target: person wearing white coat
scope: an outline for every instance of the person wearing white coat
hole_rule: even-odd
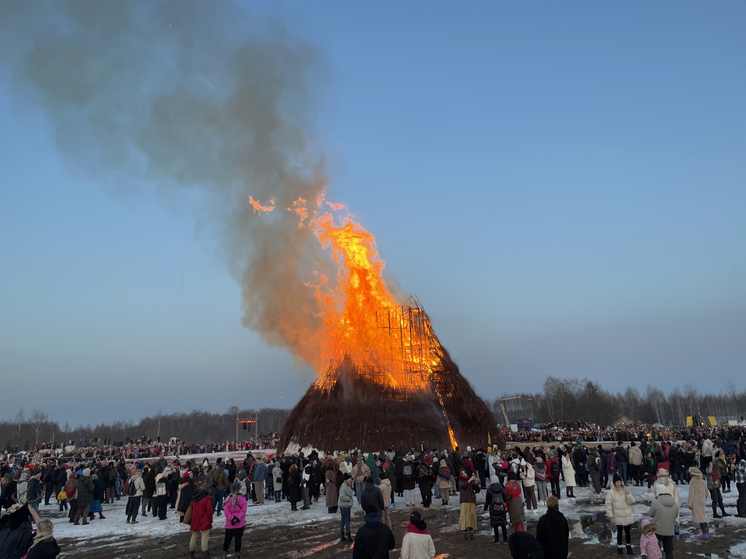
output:
[[[625,547],[622,543],[622,534],[624,533],[626,540],[626,550],[629,555],[633,554],[631,543],[631,526],[634,520],[632,514],[631,505],[635,503],[635,499],[629,492],[618,473],[615,473],[613,479],[613,487],[607,495],[605,503],[607,517],[617,528],[617,548],[619,556],[624,554]]]
[[[576,486],[575,475],[575,471],[568,452],[562,456],[562,467],[566,488],[566,494],[568,498],[575,498],[574,493],[574,487]]]
[[[521,473],[521,478],[523,482],[524,494],[526,501],[526,507],[529,511],[538,509],[536,500],[535,489],[535,472],[531,464],[526,464],[522,466]]]
[[[432,537],[426,528],[426,524],[422,519],[419,511],[413,511],[410,516],[410,521],[406,532],[402,540],[401,559],[434,559],[436,553]]]

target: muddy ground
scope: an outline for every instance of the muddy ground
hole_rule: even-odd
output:
[[[339,523],[328,517],[306,525],[263,527],[252,529],[244,536],[244,556],[259,554],[263,557],[294,558],[306,557],[325,558],[352,557],[352,545],[339,543],[337,530]],[[152,559],[188,557],[189,533],[181,533],[170,536],[135,536],[127,533],[127,525],[123,523],[121,536],[78,541],[62,538],[60,542],[64,553],[61,557],[84,557],[88,559],[145,558]],[[434,505],[429,509],[420,508],[434,537],[438,558],[481,558],[510,557],[506,544],[494,544],[487,518],[479,517],[479,529],[473,541],[465,541],[456,528],[459,514],[457,506]],[[690,525],[682,526],[681,540],[675,543],[675,557],[707,557],[716,559],[746,557],[746,523],[716,522],[711,523],[713,537],[706,543],[695,538],[699,531]],[[568,515],[571,531],[570,547],[571,557],[579,559],[593,559],[601,557],[617,557],[611,526],[603,513],[582,514],[583,502],[579,499],[574,512]],[[392,513],[394,534],[399,545],[406,529],[407,509],[401,507]],[[214,525],[221,527],[212,531],[210,541],[212,556],[222,557],[223,526],[221,517]],[[534,533],[540,514],[528,514],[528,530]],[[639,551],[639,522],[632,531],[634,548]],[[356,513],[353,518],[353,534],[362,521],[362,513]],[[390,554],[392,558],[399,557],[399,547]],[[322,514],[322,504],[313,504]],[[154,519],[144,519],[143,522],[159,522]]]

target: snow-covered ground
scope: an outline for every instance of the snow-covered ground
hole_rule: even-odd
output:
[[[60,539],[76,542],[76,547],[91,545],[98,547],[105,545],[125,545],[134,538],[144,540],[170,536],[188,531],[188,526],[179,523],[179,519],[171,508],[168,512],[168,518],[162,521],[150,516],[138,518],[139,524],[126,524],[125,506],[126,498],[104,506],[105,519],[96,519],[86,526],[73,526],[62,513],[57,513],[57,505],[41,506],[40,515],[52,517],[55,527],[55,536]],[[598,544],[600,533],[602,542],[612,537],[612,527],[605,514],[605,498],[607,491],[603,492],[602,497],[593,497],[591,488],[575,487],[576,499],[560,498],[560,509],[568,519],[571,530],[571,538],[583,540],[589,544]],[[291,512],[288,501],[276,503],[272,500],[261,506],[249,506],[247,513],[247,532],[253,528],[282,527],[295,527],[313,524],[339,522],[339,514],[328,514],[323,497],[308,510]],[[688,485],[678,485],[682,506],[680,516],[682,537],[687,536],[691,539],[699,533],[699,526],[691,522],[691,512],[686,507]],[[652,500],[652,489],[631,486],[630,491],[637,501],[632,507],[637,526],[646,513]],[[746,526],[746,521],[732,516],[720,519],[712,519],[709,523],[711,533],[716,537],[719,528],[730,525]],[[397,497],[397,509],[391,510],[392,522],[405,522],[411,509],[404,507],[403,499]],[[734,487],[734,492],[723,495],[725,506],[734,515],[737,495]],[[433,509],[458,510],[458,498],[451,498],[451,504],[444,508],[437,499],[433,501]],[[746,542],[732,548],[729,557],[746,557]],[[480,529],[489,535],[488,514],[480,509]],[[526,512],[527,520],[534,523],[545,510],[544,506],[536,512]],[[362,521],[363,511],[356,505],[353,509],[353,525]],[[225,517],[214,517],[213,526],[217,529],[224,529]],[[212,463],[221,454],[209,454],[208,457]],[[221,453],[223,458],[232,457],[235,453]],[[478,500],[483,501],[485,495],[483,491],[478,494]],[[712,510],[708,499],[708,517]],[[417,493],[415,502],[420,502],[420,497]],[[449,532],[447,528],[439,531]],[[454,524],[453,531],[458,531]],[[246,454],[241,452],[239,458]]]

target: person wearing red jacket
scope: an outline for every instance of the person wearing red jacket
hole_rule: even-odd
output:
[[[561,465],[555,456],[550,455],[547,461],[546,468],[546,475],[547,479],[550,483],[551,491],[552,495],[560,499],[560,479]]]
[[[192,511],[190,530],[192,532],[189,546],[190,556],[195,558],[195,549],[198,537],[201,536],[201,547],[204,557],[210,557],[209,547],[209,532],[212,527],[213,515],[212,501],[209,495],[204,491],[200,491],[193,497],[191,505]]]

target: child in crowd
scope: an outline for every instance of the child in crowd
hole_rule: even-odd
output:
[[[655,533],[657,528],[655,523],[648,520],[647,518],[641,521],[642,534],[640,540],[640,552],[643,559],[662,559],[662,553]]]
[[[59,512],[63,511],[63,507],[66,512],[68,510],[67,499],[67,494],[64,487],[63,487],[57,496],[57,501],[59,505]]]

